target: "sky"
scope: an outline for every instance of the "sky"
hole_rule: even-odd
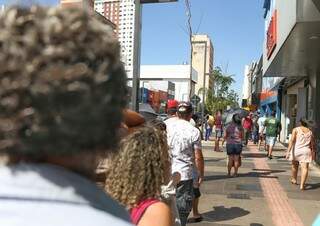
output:
[[[229,74],[233,74],[236,81],[233,87],[239,94],[241,93],[245,66],[253,61],[258,61],[262,51],[264,36],[263,0],[190,0],[192,13],[192,24],[194,33],[201,34],[207,34],[211,37],[214,47],[214,66],[219,66]],[[187,18],[185,8],[184,0],[180,0],[175,3],[150,4],[144,5],[142,19],[142,41],[141,64],[180,64],[190,61],[190,48],[186,22]],[[36,2],[49,5],[59,2],[58,0],[20,0],[20,2]],[[16,0],[0,0],[0,4],[4,4]]]
[[[262,53],[264,36],[263,0],[191,0],[192,24],[194,33],[203,34],[208,34],[211,38],[215,49],[214,58],[214,66],[219,66],[228,73],[235,75],[236,82],[233,87],[240,95],[242,88],[245,64],[250,64],[253,60],[258,61]],[[142,58],[142,64],[180,64],[186,61],[189,62],[189,51],[190,47],[187,33],[186,32],[186,16],[184,0],[179,0],[179,3],[161,4],[153,4],[145,5],[143,9]]]

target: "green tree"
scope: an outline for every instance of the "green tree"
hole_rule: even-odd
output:
[[[231,85],[235,82],[234,77],[233,75],[228,75],[223,73],[220,67],[217,67],[212,71],[211,75],[213,76],[214,82],[214,87],[213,92],[207,92],[206,107],[207,111],[213,114],[215,112],[220,109],[225,110],[228,106],[233,107],[239,107],[238,102],[239,100],[238,95],[234,90],[230,89]]]

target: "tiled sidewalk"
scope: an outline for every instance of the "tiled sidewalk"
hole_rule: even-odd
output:
[[[310,176],[308,182],[307,190],[302,192],[299,190],[299,186],[292,185],[289,180],[290,178],[290,163],[284,159],[285,149],[281,144],[277,144],[273,160],[267,160],[263,151],[258,151],[256,145],[251,145],[243,151],[242,166],[239,172],[240,176],[237,178],[228,178],[226,175],[226,152],[213,152],[213,142],[203,142],[205,161],[206,178],[201,188],[203,194],[200,201],[200,209],[204,217],[204,222],[189,225],[202,226],[284,226],[289,226],[300,225],[311,226],[313,221],[320,212],[320,172],[318,168],[312,167],[310,170]]]

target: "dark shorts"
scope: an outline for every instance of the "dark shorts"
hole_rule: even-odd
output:
[[[193,190],[194,194],[194,198],[196,198],[196,199],[200,197],[201,195],[200,189],[199,188],[195,188],[194,186]]]
[[[192,179],[190,180],[178,182],[180,183],[177,185],[176,196],[176,200],[177,208],[182,226],[185,226],[187,222],[188,217],[192,209],[192,202],[194,197],[193,186],[193,181]]]
[[[216,136],[216,138],[222,138],[223,136],[223,130],[221,129],[217,129],[215,130]]]
[[[227,155],[240,155],[242,151],[242,144],[227,144],[226,147],[227,151]]]

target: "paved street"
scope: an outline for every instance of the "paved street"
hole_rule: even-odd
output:
[[[226,174],[226,152],[217,153],[213,151],[213,142],[203,142],[205,161],[205,181],[202,187],[202,196],[200,202],[200,210],[203,214],[204,218],[204,222],[190,224],[188,225],[203,226],[287,226],[300,225],[311,226],[313,221],[320,212],[320,170],[312,166],[306,191],[300,191],[298,186],[290,184],[290,165],[284,158],[284,147],[277,145],[274,160],[266,160],[264,151],[258,152],[256,145],[250,145],[243,151],[243,159],[238,178],[228,178]]]

